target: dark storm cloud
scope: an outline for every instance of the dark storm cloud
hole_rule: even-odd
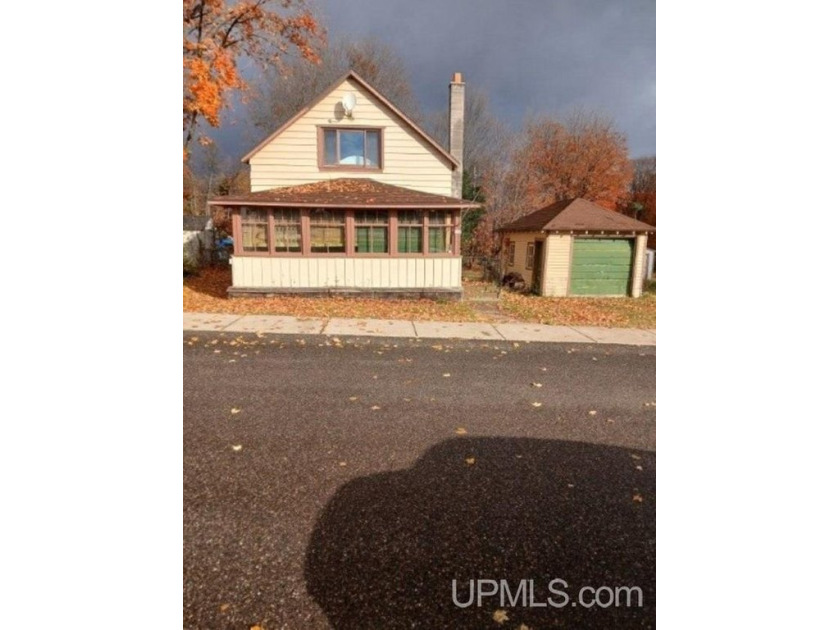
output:
[[[497,116],[516,129],[528,115],[543,113],[561,115],[576,107],[592,108],[613,118],[618,128],[627,135],[631,157],[655,154],[655,2],[651,0],[310,0],[309,4],[327,26],[331,38],[376,36],[394,48],[403,58],[422,109],[429,112],[447,107],[448,83],[453,71],[463,72],[467,86],[485,91]],[[240,106],[226,116],[225,126],[214,134],[226,153],[242,156],[259,140]]]
[[[471,85],[487,91],[496,115],[517,128],[526,115],[540,113],[561,114],[576,106],[591,107],[611,116],[627,135],[633,157],[655,153],[655,3],[651,0],[504,1],[500,0],[322,0],[313,6],[322,13],[332,36],[377,36],[395,48],[405,61],[421,104],[427,111],[446,107],[448,81],[453,70],[464,73],[468,91]]]

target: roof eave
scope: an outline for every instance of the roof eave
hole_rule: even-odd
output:
[[[385,202],[365,203],[342,203],[338,202],[330,203],[283,201],[265,201],[214,199],[207,202],[210,206],[224,206],[228,207],[237,206],[270,207],[318,208],[360,209],[365,208],[408,209],[467,209],[480,208],[483,206],[471,202],[438,204],[432,203],[410,204],[397,204]]]

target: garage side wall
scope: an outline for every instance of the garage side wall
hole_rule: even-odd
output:
[[[645,259],[647,243],[647,235],[643,234],[636,237],[634,253],[633,273],[632,280],[632,288],[631,293],[632,297],[637,298],[641,296],[643,288],[643,284],[645,272]]]
[[[568,292],[570,268],[570,260],[572,237],[567,234],[555,234],[549,236],[546,241],[545,261],[543,287],[543,295],[553,297],[561,297],[566,296]]]
[[[510,243],[505,245],[502,254],[502,275],[513,272],[518,272],[523,276],[526,286],[530,288],[532,281],[532,270],[526,268],[526,264],[527,244],[546,237],[540,232],[512,232],[505,234],[505,240],[509,239]],[[511,244],[515,245],[513,265],[508,264],[508,250]]]

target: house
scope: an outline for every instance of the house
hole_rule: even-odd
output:
[[[458,299],[462,296],[460,242],[461,211],[478,205],[461,200],[465,85],[457,72],[450,83],[450,130],[448,151],[437,143],[360,76],[351,70],[242,158],[250,167],[250,193],[214,198],[208,203],[231,210],[234,245],[230,296],[283,294],[413,296]]]
[[[580,198],[558,201],[497,229],[502,235],[502,274],[516,272],[522,275],[527,286],[541,296],[640,296],[644,277],[647,236],[655,231],[654,227]]]

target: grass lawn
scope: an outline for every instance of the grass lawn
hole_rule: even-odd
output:
[[[449,302],[424,299],[413,300],[346,298],[282,297],[229,299],[226,292],[231,283],[231,271],[229,267],[212,267],[203,269],[196,275],[185,278],[183,285],[183,311],[190,312],[272,315],[287,315],[301,317],[339,317],[405,320],[431,320],[459,322],[501,321],[476,310],[477,303],[468,301],[470,297],[481,299],[498,294],[498,288],[491,283],[481,282],[479,273],[465,273],[464,286],[467,300],[460,302]],[[519,321],[557,325],[619,327],[655,329],[656,323],[656,297],[654,284],[653,292],[645,293],[642,298],[547,298],[502,291],[498,305],[499,314]]]
[[[301,317],[336,317],[405,320],[429,320],[471,322],[485,320],[479,314],[475,313],[467,302],[450,302],[430,300],[401,300],[331,297],[327,298],[299,297],[247,298],[229,299],[225,290],[232,284],[230,267],[210,267],[202,269],[198,274],[183,279],[183,312],[228,313],[232,314],[285,315]]]

